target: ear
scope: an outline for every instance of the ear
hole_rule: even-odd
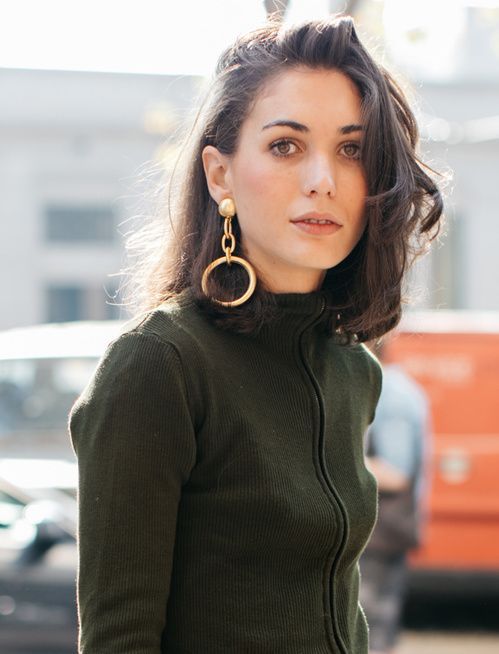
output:
[[[229,165],[229,156],[222,154],[215,146],[209,145],[202,150],[202,158],[205,175],[209,192],[214,201],[218,204],[224,199],[228,197],[233,197],[233,194],[230,182]]]

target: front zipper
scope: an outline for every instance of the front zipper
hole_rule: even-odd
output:
[[[340,512],[342,520],[342,530],[340,544],[333,559],[328,586],[329,608],[329,613],[331,617],[331,629],[333,638],[341,653],[342,654],[348,654],[348,651],[339,632],[339,628],[334,610],[333,599],[334,580],[338,564],[345,548],[348,536],[348,524],[346,510],[329,476],[327,469],[325,458],[325,413],[323,400],[318,383],[304,356],[302,344],[304,333],[316,323],[324,312],[326,303],[324,296],[323,298],[320,312],[316,319],[301,332],[299,340],[299,350],[302,363],[313,387],[319,411],[320,424],[319,425],[319,445],[318,458],[323,479],[327,488],[330,492],[335,503]]]

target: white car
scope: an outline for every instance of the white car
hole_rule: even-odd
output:
[[[108,343],[119,334],[123,323],[115,321],[43,325],[0,331],[0,652],[8,654],[75,654],[77,629],[75,583],[77,562],[75,540],[77,515],[76,506],[77,467],[67,431],[67,419],[70,408],[87,383]]]

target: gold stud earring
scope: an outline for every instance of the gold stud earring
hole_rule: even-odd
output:
[[[223,306],[232,307],[240,305],[247,301],[253,293],[256,287],[256,275],[253,267],[249,262],[242,258],[237,256],[232,256],[236,243],[232,228],[231,221],[236,213],[235,203],[232,198],[225,198],[218,206],[219,213],[224,219],[224,233],[221,240],[222,249],[225,255],[215,260],[209,264],[203,272],[201,284],[204,294],[215,302]],[[247,272],[249,279],[248,287],[244,294],[238,298],[230,301],[225,301],[219,300],[210,296],[207,285],[209,276],[216,267],[224,263],[231,267],[233,262],[242,266]]]

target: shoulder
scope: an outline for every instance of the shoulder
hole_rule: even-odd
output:
[[[80,466],[93,465],[97,456],[110,465],[119,457],[121,461],[125,460],[129,452],[135,453],[139,462],[147,452],[156,452],[158,460],[172,454],[185,476],[195,460],[195,433],[203,417],[187,383],[180,358],[174,346],[153,334],[130,328],[109,343],[86,387],[72,406],[68,416],[68,430]]]
[[[161,318],[162,332],[158,332],[154,322],[150,323],[156,311],[138,320],[129,321],[119,335],[109,343],[86,386],[71,408],[69,419],[74,428],[83,420],[95,420],[102,414],[142,416],[145,421],[155,420],[157,416],[166,416],[172,413],[176,418],[183,413],[189,414],[191,424],[196,428],[204,421],[204,400],[203,385],[197,380],[191,369],[187,369],[177,338],[169,338],[168,330],[172,330],[168,320]]]
[[[177,396],[188,397],[187,388],[179,356],[172,345],[159,339],[154,335],[131,329],[122,333],[109,343],[86,387],[71,410],[73,415],[88,405],[111,406],[116,402],[122,405],[139,405],[153,393],[170,392],[175,389]]]
[[[223,340],[223,332],[214,326],[186,295],[182,293],[180,297],[172,299],[153,309],[131,319],[123,325],[119,334],[107,347],[91,383],[107,387],[115,383],[119,385],[126,383],[136,385],[138,393],[142,394],[152,387],[174,387],[175,392],[185,394],[196,423],[202,420],[207,389],[212,378],[211,366],[214,358],[209,343],[217,338]]]
[[[379,360],[365,344],[361,344],[360,349],[362,350],[369,379],[373,390],[374,402],[376,405],[381,394],[383,382],[383,371],[382,366]]]
[[[364,344],[355,343],[357,344],[340,345],[336,351],[341,358],[343,367],[347,372],[348,378],[344,380],[348,383],[351,392],[358,406],[366,406],[368,410],[370,418],[370,422],[373,421],[375,409],[381,393],[382,383],[382,370],[380,362]]]
[[[366,364],[372,374],[376,376],[381,379],[382,375],[382,368],[381,364],[379,360],[369,348],[363,343],[358,346],[362,353],[365,359]]]
[[[123,326],[119,338],[129,338],[139,341],[143,340],[156,341],[159,346],[163,345],[167,349],[176,352],[180,360],[188,359],[192,355],[198,358],[204,349],[203,343],[209,332],[214,330],[219,331],[211,324],[197,307],[189,294],[185,291],[178,296],[170,299],[153,309],[130,320]]]
[[[190,342],[175,316],[179,309],[173,302],[168,307],[156,309],[135,317],[124,324],[119,333],[107,346],[97,365],[96,369],[80,398],[80,403],[95,397],[103,398],[127,391],[132,392],[139,399],[151,389],[164,389],[176,387],[177,391],[188,396],[189,380],[185,372],[183,353],[194,348],[191,338]]]
[[[381,365],[378,359],[369,349],[366,345],[357,343],[358,344],[341,345],[340,349],[350,368],[354,374],[360,378],[366,379],[369,383],[374,385],[379,393],[381,386],[383,374]]]

